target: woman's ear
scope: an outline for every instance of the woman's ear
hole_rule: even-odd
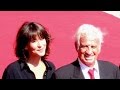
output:
[[[28,50],[28,47],[26,45],[25,50]]]

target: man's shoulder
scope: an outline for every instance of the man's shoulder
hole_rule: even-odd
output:
[[[105,60],[98,60],[98,64],[103,65],[101,66],[112,67],[119,67],[117,65],[109,61]]]
[[[54,74],[55,74],[55,78],[58,79],[66,79],[70,78],[73,74],[74,68],[72,67],[75,67],[71,64],[67,64],[65,65],[64,65],[60,67],[56,70]]]
[[[115,64],[109,61],[105,60],[96,60],[100,63],[107,64],[114,64],[115,66]]]
[[[57,69],[58,70],[62,70],[60,71],[65,70],[70,70],[68,69],[72,68],[73,65],[70,63],[71,64],[67,64],[62,66]]]
[[[62,73],[67,72],[69,73],[72,72],[77,65],[79,65],[78,61],[76,61],[78,60],[74,61],[68,64],[62,66],[57,69],[56,72],[64,72]]]

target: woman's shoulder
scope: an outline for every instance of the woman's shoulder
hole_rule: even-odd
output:
[[[47,67],[55,68],[55,66],[53,62],[49,60],[44,60],[44,64],[45,63]]]
[[[11,69],[17,67],[19,63],[19,60],[15,60],[17,61],[13,61],[12,63],[8,64],[9,65],[5,68],[7,69]]]

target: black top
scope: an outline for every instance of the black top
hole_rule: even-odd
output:
[[[24,60],[18,60],[14,62],[10,64],[9,64],[3,73],[2,79],[36,79],[34,74],[30,69]],[[49,61],[45,60],[43,60],[44,63],[46,67],[46,71],[44,73],[43,79],[51,79],[52,74],[55,70],[55,67],[53,63]]]

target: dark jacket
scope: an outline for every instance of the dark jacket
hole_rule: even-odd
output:
[[[3,73],[2,79],[35,79],[35,77],[34,73],[33,73],[25,62],[24,60],[18,60],[12,63],[7,66]],[[53,63],[49,61],[45,60],[43,60],[44,63],[46,67],[46,70],[44,74],[43,79],[50,79],[51,77],[51,76],[55,70],[55,67]]]
[[[72,62],[72,63],[61,67],[56,70],[52,77],[54,79],[86,79],[84,77],[78,61],[77,59],[76,61]],[[107,61],[102,61],[98,60],[98,64],[100,76],[100,79],[120,79],[120,72],[119,68],[115,65]]]

